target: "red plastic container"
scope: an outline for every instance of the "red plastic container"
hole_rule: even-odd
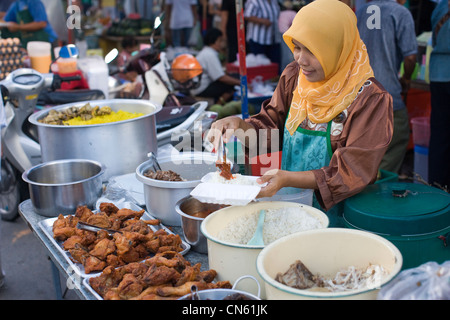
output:
[[[413,141],[414,145],[418,146],[427,147],[429,146],[430,132],[430,117],[418,117],[411,119],[412,131]]]
[[[429,117],[431,112],[431,97],[430,93],[431,92],[413,88],[408,91],[407,100],[406,107],[407,105],[408,114],[410,122],[411,130],[410,139],[408,147],[409,151],[410,150],[414,149],[414,146],[412,130],[412,119],[419,117]]]
[[[277,63],[271,63],[271,64],[252,67],[247,67],[247,80],[249,83],[253,80],[252,79],[259,75],[263,77],[263,80],[269,80],[278,76],[278,70],[279,68]],[[226,65],[226,69],[227,73],[234,74],[239,74],[239,65],[237,65],[233,63],[227,63]]]

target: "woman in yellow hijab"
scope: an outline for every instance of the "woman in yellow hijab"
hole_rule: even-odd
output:
[[[343,200],[357,193],[376,179],[379,165],[392,136],[392,98],[374,78],[365,46],[360,38],[354,13],[347,5],[337,0],[317,0],[301,8],[291,26],[282,37],[293,53],[294,61],[285,68],[272,98],[264,102],[260,113],[244,120],[234,116],[222,119],[213,124],[209,140],[215,140],[216,136],[223,133],[226,141],[233,133],[245,143],[248,152],[282,151],[281,168],[266,172],[260,179],[269,183],[262,189],[258,197],[271,197],[282,188],[294,188],[315,189],[314,205],[328,212],[331,226],[340,226],[339,207]],[[254,129],[261,134],[255,139],[251,139]]]

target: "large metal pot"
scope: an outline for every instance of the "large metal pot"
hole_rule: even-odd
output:
[[[28,121],[37,126],[42,158],[43,162],[62,159],[91,159],[103,163],[107,169],[103,178],[106,182],[111,176],[121,175],[134,172],[137,166],[145,160],[149,152],[157,152],[156,120],[155,114],[160,111],[162,107],[149,101],[126,99],[115,99],[113,100],[102,100],[90,102],[92,105],[109,106],[114,111],[121,110],[131,112],[143,113],[143,116],[129,120],[93,125],[71,126],[45,124],[38,121],[46,116],[51,109],[61,111],[69,107],[82,107],[88,101],[66,104],[43,110],[30,116]]]
[[[23,180],[29,184],[30,197],[34,208],[38,214],[50,217],[55,217],[61,214],[65,215],[74,213],[79,205],[85,205],[92,209],[102,193],[102,177],[105,171],[104,165],[96,161],[80,159],[66,159],[47,162],[35,166],[24,172],[22,176]]]

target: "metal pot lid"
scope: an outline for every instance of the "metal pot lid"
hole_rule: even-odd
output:
[[[350,198],[345,201],[344,216],[345,221],[353,227],[382,234],[393,235],[415,235],[428,233],[438,231],[446,228],[450,226],[450,194],[440,189],[420,184],[396,182],[394,183],[383,183],[370,185],[360,193]]]

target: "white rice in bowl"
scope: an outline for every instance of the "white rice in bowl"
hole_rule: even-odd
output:
[[[263,229],[263,236],[264,244],[267,245],[280,238],[294,233],[308,230],[321,228],[322,225],[319,219],[310,214],[304,209],[300,207],[284,207],[276,209],[267,209]],[[259,211],[249,214],[243,215],[232,221],[221,230],[220,230],[216,237],[220,240],[236,244],[246,244],[253,237],[257,224],[259,216]]]

